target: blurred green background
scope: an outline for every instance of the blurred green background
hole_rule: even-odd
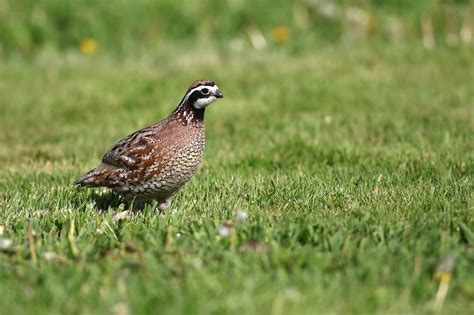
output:
[[[39,0],[0,0],[0,55],[5,56],[31,56],[44,49],[50,49],[63,51],[80,49],[85,53],[107,53],[118,55],[145,50],[158,50],[168,43],[187,45],[193,47],[213,45],[223,51],[237,51],[249,48],[262,49],[268,46],[284,47],[293,52],[299,52],[326,43],[355,42],[374,39],[392,42],[421,41],[427,46],[464,44],[472,45],[474,10],[473,1],[467,0],[315,0],[230,0],[188,1],[184,2],[169,0],[106,1],[80,0],[73,1]]]

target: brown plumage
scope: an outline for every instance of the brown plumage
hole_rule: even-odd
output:
[[[101,164],[75,181],[76,185],[87,187],[109,187],[126,198],[131,199],[149,200],[154,199],[158,201],[160,210],[164,210],[170,206],[172,196],[189,181],[199,165],[203,155],[205,138],[204,117],[205,108],[217,99],[224,96],[213,81],[205,80],[198,80],[193,83],[178,106],[169,116],[158,123],[135,132],[121,140],[104,155]]]

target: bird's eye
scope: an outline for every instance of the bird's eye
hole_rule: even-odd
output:
[[[200,91],[205,95],[209,94],[209,89],[205,88]]]

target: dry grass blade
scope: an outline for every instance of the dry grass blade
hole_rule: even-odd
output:
[[[37,256],[35,238],[34,233],[31,221],[30,221],[27,226],[27,236],[30,252],[32,261],[36,266],[38,259],[37,261]]]
[[[75,219],[76,218],[72,217],[70,223],[70,225],[68,235],[68,239],[71,252],[74,258],[80,257],[79,256],[79,249],[78,249],[75,237]]]

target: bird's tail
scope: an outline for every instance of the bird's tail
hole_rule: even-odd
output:
[[[103,164],[101,164],[76,180],[75,180],[74,184],[83,187],[94,187],[107,186],[107,180],[111,172],[111,166]]]

